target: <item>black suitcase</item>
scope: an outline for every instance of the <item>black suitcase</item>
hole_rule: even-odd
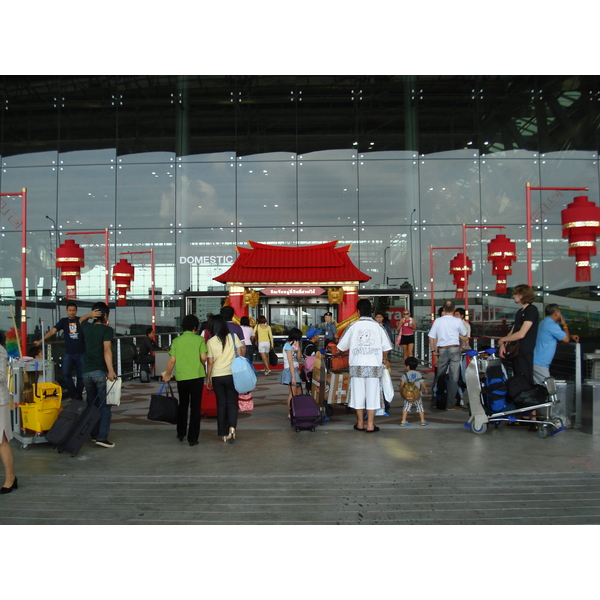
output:
[[[95,406],[85,401],[73,400],[59,415],[56,421],[52,427],[46,434],[46,441],[56,448],[59,453],[66,451],[70,453],[73,458],[76,455],[83,444],[100,418],[100,410]]]
[[[314,432],[316,426],[322,423],[322,416],[318,405],[312,396],[303,394],[292,396],[290,406],[290,416],[291,426],[298,432],[302,429],[309,429]]]

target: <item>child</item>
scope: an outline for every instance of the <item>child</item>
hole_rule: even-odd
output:
[[[302,383],[300,377],[299,368],[299,364],[297,356],[299,351],[299,343],[302,338],[302,333],[300,329],[296,328],[291,328],[288,334],[288,339],[284,345],[283,350],[283,358],[284,368],[280,377],[280,383],[289,386],[287,401],[288,418],[290,418],[290,411],[291,399],[293,394],[292,389],[300,387],[297,393],[301,393],[301,387]]]
[[[306,377],[306,386],[307,394],[311,395],[312,379],[312,373],[315,361],[315,355],[317,351],[317,344],[319,340],[319,336],[323,333],[322,330],[310,326],[306,333],[307,342],[303,349],[304,363],[302,367]]]
[[[406,421],[408,413],[410,413],[414,405],[420,417],[421,426],[425,426],[429,424],[425,419],[423,403],[421,397],[423,393],[427,394],[427,388],[425,382],[421,373],[416,370],[419,362],[417,358],[413,357],[408,357],[405,361],[407,371],[401,376],[400,385],[400,390],[401,396],[405,399],[400,427],[407,427],[411,424]]]

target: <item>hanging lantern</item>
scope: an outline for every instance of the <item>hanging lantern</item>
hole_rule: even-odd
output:
[[[499,234],[493,240],[488,243],[488,255],[487,259],[492,262],[492,273],[497,279],[495,293],[504,295],[507,291],[507,276],[512,274],[511,263],[516,261],[516,244],[503,234]]]
[[[453,281],[457,288],[455,298],[458,299],[464,299],[466,283],[470,274],[472,274],[472,260],[467,257],[466,260],[466,271],[465,266],[464,254],[461,252],[454,257],[450,262],[450,272],[453,276]]]
[[[576,256],[576,281],[591,281],[591,266],[590,257],[597,255],[596,238],[600,233],[600,208],[588,200],[588,196],[577,196],[567,208],[561,211],[562,226],[563,230],[562,237],[569,237],[569,249],[568,256]]]
[[[113,273],[112,278],[115,282],[115,287],[118,295],[117,306],[126,306],[126,295],[129,290],[130,292],[131,283],[134,279],[134,267],[125,259],[121,259],[113,268]]]
[[[73,299],[77,297],[76,292],[76,281],[81,279],[81,268],[85,267],[84,258],[84,251],[73,239],[69,238],[56,250],[56,267],[61,269],[61,280],[66,281],[66,299]]]

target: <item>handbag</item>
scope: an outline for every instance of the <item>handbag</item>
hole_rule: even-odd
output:
[[[272,347],[269,352],[269,354],[268,361],[270,366],[273,367],[277,366],[278,362],[278,357],[274,349]]]
[[[235,339],[233,334],[231,334],[234,345],[235,356],[232,362],[231,367],[234,382],[234,386],[238,394],[244,394],[252,391],[256,386],[257,378],[255,369],[248,359],[239,355],[235,346]]]
[[[510,341],[505,343],[504,354],[505,359],[514,360],[519,354],[520,340],[516,340],[514,341]]]
[[[157,395],[151,395],[150,404],[147,417],[149,420],[165,422],[173,424],[177,424],[178,400],[174,395],[171,387],[170,382],[165,382],[161,387]],[[164,386],[168,386],[167,390],[167,394],[163,395]]]
[[[107,380],[106,384],[107,386],[106,404],[110,405],[119,406],[121,398],[121,378],[117,377],[114,381]]]
[[[238,394],[238,410],[241,412],[248,412],[253,410],[254,406],[253,398],[251,392],[244,394]]]

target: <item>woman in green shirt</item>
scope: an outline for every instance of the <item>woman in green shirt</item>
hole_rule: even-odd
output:
[[[194,315],[190,314],[185,316],[182,322],[183,334],[173,340],[169,353],[170,357],[163,379],[166,383],[171,380],[173,368],[176,364],[176,376],[179,399],[177,426],[177,436],[180,441],[184,440],[187,430],[187,438],[190,446],[198,445],[200,431],[201,409],[201,402],[205,373],[204,365],[207,358],[207,350],[206,343],[203,337],[197,334],[200,320]],[[190,413],[188,430],[188,407]]]

